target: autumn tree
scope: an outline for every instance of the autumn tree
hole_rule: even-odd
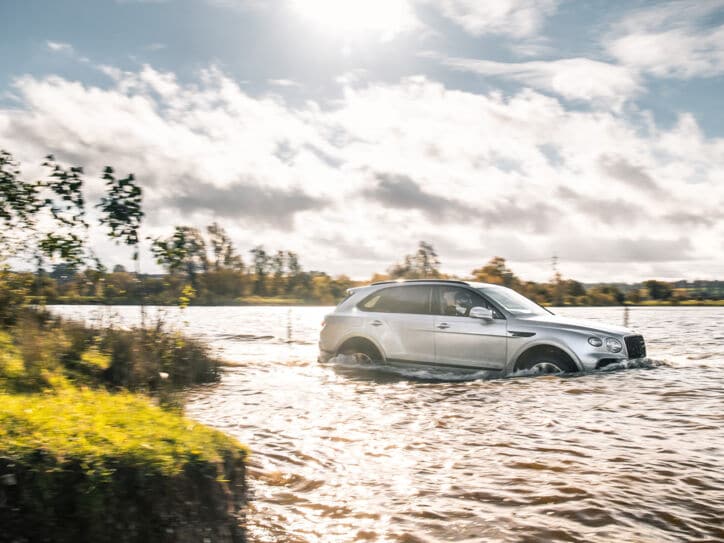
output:
[[[388,271],[390,277],[394,279],[401,278],[413,279],[426,278],[435,278],[440,276],[440,260],[434,248],[431,244],[424,241],[420,241],[416,253],[405,256],[402,263],[398,263],[392,266]]]
[[[494,284],[502,285],[511,288],[516,288],[520,286],[520,281],[508,267],[505,259],[496,255],[484,266],[472,271],[473,278],[477,281]]]

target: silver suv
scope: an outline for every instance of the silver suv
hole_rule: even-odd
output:
[[[559,317],[509,288],[491,284],[462,281],[434,280],[408,280],[383,282],[348,290],[348,297],[338,305],[334,312],[326,316],[320,336],[320,362],[325,362],[339,354],[350,355],[362,362],[382,361],[393,363],[432,365],[479,370],[492,370],[505,374],[521,370],[545,373],[570,372],[592,370],[626,360],[646,357],[645,339],[627,328]]]

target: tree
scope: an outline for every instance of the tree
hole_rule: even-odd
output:
[[[496,255],[484,267],[473,270],[472,275],[476,281],[502,285],[510,288],[514,288],[518,286],[520,282],[519,280],[508,267],[505,259]]]
[[[239,271],[243,271],[243,262],[240,256],[236,252],[233,246],[231,239],[223,228],[215,222],[206,227],[209,238],[209,242],[214,256],[213,266],[216,271],[223,269],[234,269]]]
[[[665,300],[670,298],[672,294],[672,289],[670,284],[661,281],[653,280],[648,280],[643,283],[646,288],[648,292],[649,297],[654,300]]]
[[[106,182],[107,192],[96,207],[100,209],[101,213],[100,224],[108,226],[108,236],[116,241],[121,242],[133,248],[133,261],[138,262],[139,229],[144,214],[142,210],[142,189],[135,181],[134,174],[129,174],[126,178],[117,179],[113,174],[113,168],[106,166],[102,177]]]
[[[253,262],[255,279],[254,286],[254,294],[262,296],[266,294],[266,277],[269,272],[270,262],[270,258],[265,250],[263,246],[259,245],[250,251],[253,256]]]
[[[20,177],[19,165],[13,158],[11,154],[4,150],[0,150],[0,221],[3,227],[0,233],[0,246],[6,254],[14,252],[17,247],[12,244],[9,234],[15,230],[24,230],[33,226],[36,212],[42,204],[38,198],[38,190],[35,185],[24,182]]]
[[[271,259],[271,269],[273,272],[273,279],[274,295],[280,295],[283,289],[283,282],[286,264],[286,253],[279,249],[276,254]]]
[[[60,284],[66,283],[71,281],[77,276],[78,272],[78,268],[76,265],[63,262],[55,265],[52,270],[49,276]]]
[[[391,278],[406,278],[410,279],[421,278],[435,278],[440,276],[440,261],[436,252],[431,244],[424,241],[420,241],[416,253],[405,256],[402,263],[395,264],[388,270]]]
[[[44,259],[48,258],[56,265],[54,272],[59,279],[58,283],[76,283],[75,291],[85,291],[95,296],[99,295],[106,269],[86,244],[90,225],[86,219],[86,201],[83,190],[84,185],[83,168],[79,166],[64,167],[49,154],[41,165],[51,170],[47,177],[29,184],[20,178],[19,165],[7,151],[0,150],[0,222],[3,228],[0,232],[0,259],[11,254],[17,256],[25,250],[36,262],[38,271],[34,283],[35,294],[42,298],[48,291],[58,292],[45,286],[53,278],[43,277]],[[117,182],[112,176],[112,168],[106,167],[103,178],[107,181],[108,190],[97,207],[101,208],[100,223],[110,226],[109,236],[114,239],[122,239],[131,246],[138,243],[137,231],[143,214],[140,207],[141,190],[134,182],[133,174]],[[77,272],[90,258],[95,264],[95,268],[86,270],[81,278]],[[6,285],[0,283],[0,291]]]
[[[287,294],[292,294],[299,283],[300,276],[302,272],[302,268],[297,254],[291,251],[287,251],[286,258],[288,273],[288,278],[286,286]]]
[[[206,253],[206,244],[198,229],[187,226],[177,226],[172,236],[166,239],[158,238],[154,239],[151,246],[152,252],[158,264],[164,266],[169,273],[173,274],[181,271],[185,273],[195,290],[197,286],[196,277],[198,273],[208,271],[208,259]]]
[[[56,161],[53,155],[48,155],[42,165],[50,169],[49,179],[36,183],[43,199],[43,208],[48,209],[55,222],[53,230],[45,233],[42,237],[38,245],[41,255],[54,260],[57,256],[61,261],[80,266],[85,262],[85,241],[89,225],[85,219],[85,199],[83,193],[84,180],[82,167],[78,166],[64,167]],[[42,257],[38,255],[39,262]]]

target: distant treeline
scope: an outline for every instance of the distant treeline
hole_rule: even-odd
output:
[[[120,265],[109,271],[95,267],[80,268],[68,263],[57,264],[48,271],[26,272],[5,272],[4,281],[23,291],[29,298],[51,304],[58,303],[147,304],[172,305],[335,304],[344,297],[348,288],[374,281],[403,278],[454,278],[440,273],[440,262],[434,249],[429,243],[421,242],[418,251],[389,268],[385,274],[376,274],[366,281],[355,281],[344,275],[333,277],[321,271],[304,271],[297,253],[289,251],[268,252],[262,245],[252,249],[248,263],[237,254],[223,228],[215,224],[208,227],[204,237],[198,229],[179,226],[171,239],[154,241],[154,252],[168,273],[155,275],[132,273]],[[724,299],[724,281],[669,282],[650,280],[634,284],[584,284],[576,280],[564,278],[557,272],[549,282],[523,281],[511,271],[504,258],[494,257],[485,265],[472,271],[466,279],[503,285],[514,289],[543,305],[600,306],[630,304],[658,305],[679,304],[717,304]]]

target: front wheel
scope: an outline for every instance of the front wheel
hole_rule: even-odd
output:
[[[531,355],[519,361],[516,365],[515,371],[527,370],[537,374],[547,374],[568,373],[578,371],[572,362],[565,357],[555,352],[540,352]]]

